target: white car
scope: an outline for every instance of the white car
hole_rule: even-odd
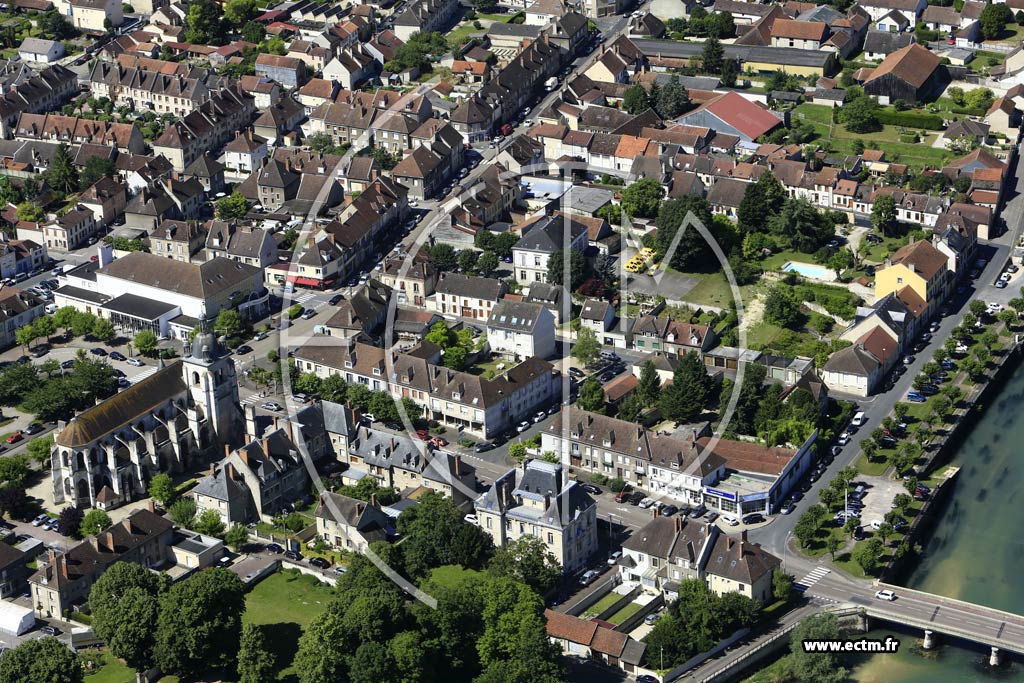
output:
[[[136,367],[140,367],[145,366],[145,362],[137,358],[133,357],[126,361],[128,364]]]
[[[719,520],[729,526],[739,526],[739,521],[733,516],[728,514],[724,514],[719,517]]]
[[[654,499],[649,497],[644,497],[639,504],[639,506],[645,509],[649,509],[655,503]]]
[[[999,280],[1006,282],[1008,282],[1011,278],[1012,277],[1010,273],[1006,272],[1005,272],[1000,275]]]
[[[997,313],[1003,311],[1003,305],[999,303],[995,302],[991,302],[987,304],[987,308],[990,313]]]
[[[618,560],[618,559],[622,557],[622,551],[614,551],[607,561],[608,566],[614,566]]]
[[[875,593],[875,597],[882,600],[888,601],[892,601],[896,600],[896,595],[893,591],[889,590],[880,590]]]
[[[468,514],[464,516],[464,521],[469,524],[478,525],[478,517],[474,514]]]
[[[837,441],[840,446],[846,446],[850,441],[850,436],[848,432],[843,432],[840,436]]]
[[[531,424],[529,421],[523,421],[518,425],[517,430],[520,434],[530,428]]]
[[[269,401],[261,404],[260,407],[265,410],[274,412],[281,411],[282,407],[277,402]]]

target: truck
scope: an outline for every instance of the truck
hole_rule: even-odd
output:
[[[551,91],[555,89],[558,85],[558,77],[551,77],[545,81],[544,86],[546,91]]]

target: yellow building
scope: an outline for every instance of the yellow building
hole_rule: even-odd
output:
[[[916,241],[904,246],[887,259],[885,267],[877,270],[875,284],[876,301],[891,294],[895,294],[908,287],[926,303],[927,308],[925,318],[930,318],[936,307],[941,304],[947,295],[951,280],[946,256],[928,241]]]

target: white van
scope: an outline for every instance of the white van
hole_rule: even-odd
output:
[[[51,315],[55,313],[59,308],[56,303],[50,303],[45,306],[45,312]]]
[[[866,414],[862,411],[856,412],[851,421],[852,426],[861,427],[866,421]]]

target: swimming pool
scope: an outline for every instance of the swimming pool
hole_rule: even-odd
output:
[[[793,272],[808,278],[819,280],[831,281],[835,279],[833,271],[826,267],[809,263],[794,261],[789,261],[781,268],[785,272]]]

